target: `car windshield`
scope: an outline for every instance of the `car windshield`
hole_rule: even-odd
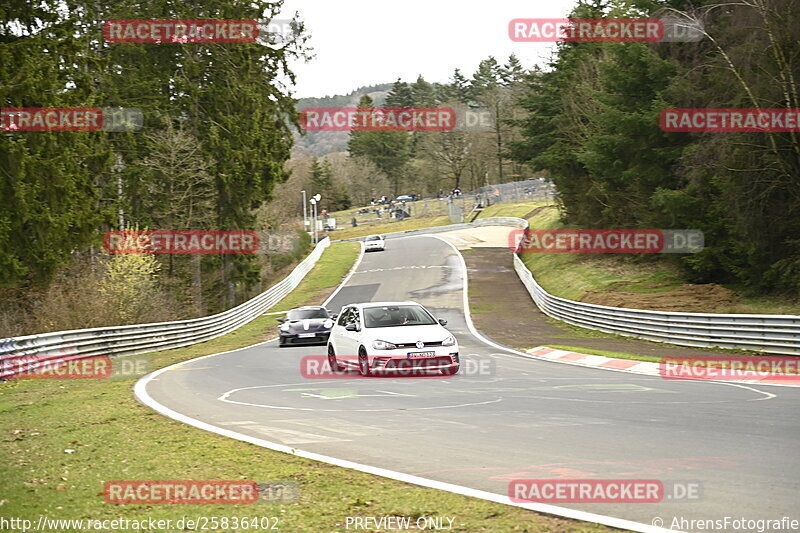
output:
[[[327,310],[323,309],[299,309],[297,310],[293,310],[288,312],[286,317],[288,320],[321,319],[328,318]]]
[[[381,237],[379,236],[371,236],[366,238],[367,241],[372,241],[381,240]]]
[[[420,306],[412,305],[400,305],[398,306],[374,307],[364,308],[364,320],[366,328],[376,328],[400,326],[429,325],[437,324],[432,316]]]

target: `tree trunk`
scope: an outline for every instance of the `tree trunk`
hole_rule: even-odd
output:
[[[193,281],[192,285],[193,291],[193,298],[197,316],[200,317],[205,316],[206,312],[204,299],[203,296],[202,273],[202,256],[198,254],[193,254],[191,258],[192,266],[192,277]]]

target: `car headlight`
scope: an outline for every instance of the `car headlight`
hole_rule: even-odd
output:
[[[456,344],[456,340],[454,336],[450,335],[443,341],[442,342],[442,346],[452,346]]]
[[[328,319],[323,322],[323,327],[325,328],[329,328],[333,327],[333,320],[329,319]]]
[[[289,331],[289,325],[287,324],[282,324],[279,329],[284,332]]]
[[[372,344],[373,348],[381,350],[382,350],[394,349],[398,347],[394,344],[386,341],[380,340],[375,340]]]

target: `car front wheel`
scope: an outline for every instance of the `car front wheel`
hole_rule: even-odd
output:
[[[363,376],[372,376],[372,370],[369,365],[369,360],[365,349],[363,347],[359,349],[359,357],[358,359],[359,363],[359,373]]]
[[[336,358],[335,352],[333,346],[329,344],[328,349],[328,362],[332,372],[337,373],[342,371],[342,370]]]

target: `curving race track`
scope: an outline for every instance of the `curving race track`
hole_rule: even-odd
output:
[[[299,364],[304,355],[324,355],[324,347],[278,348],[274,341],[173,366],[142,378],[136,388],[138,398],[162,413],[194,425],[243,440],[396,478],[505,502],[509,480],[521,478],[661,479],[664,483],[702,483],[702,497],[693,501],[668,500],[657,504],[564,504],[569,510],[528,503],[525,507],[646,531],[655,517],[661,517],[668,528],[672,518],[721,519],[727,516],[750,519],[800,518],[800,461],[798,455],[800,389],[707,382],[683,382],[529,359],[488,344],[474,334],[464,307],[464,264],[453,247],[434,236],[388,239],[386,252],[367,254],[327,307],[337,310],[346,303],[371,300],[416,300],[431,309],[459,339],[462,357],[483,363],[481,375],[461,375],[447,379],[349,378],[332,380],[304,379]]]

